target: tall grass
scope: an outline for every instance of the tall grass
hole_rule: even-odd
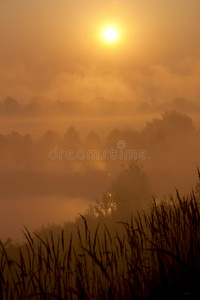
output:
[[[200,272],[200,212],[199,203],[193,191],[188,197],[181,198],[177,191],[176,198],[170,197],[168,201],[163,201],[159,205],[154,201],[150,213],[139,214],[128,223],[119,222],[116,226],[123,226],[123,231],[116,229],[114,234],[103,224],[98,225],[93,233],[88,226],[87,221],[82,215],[84,230],[77,228],[77,232],[69,233],[68,239],[63,229],[56,238],[51,231],[48,237],[42,238],[37,234],[31,235],[26,227],[24,233],[27,242],[18,248],[18,255],[11,255],[10,249],[0,244],[1,257],[0,262],[0,299],[114,299],[167,299],[171,296],[177,299],[194,299],[199,292]]]

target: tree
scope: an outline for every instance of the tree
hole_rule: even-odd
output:
[[[95,205],[89,207],[88,214],[99,218],[105,217],[112,216],[116,209],[116,204],[113,198],[111,193],[107,192],[108,193],[104,193],[101,201],[97,199]]]
[[[100,138],[98,133],[92,130],[91,130],[86,137],[85,142],[86,147],[89,149],[91,148],[92,149],[96,148],[94,149],[98,148],[96,147],[100,148],[101,144]]]
[[[10,97],[6,97],[8,98],[3,99],[1,103],[0,104],[0,111],[3,112],[4,115],[14,115],[20,112],[21,108],[21,107],[18,102],[18,101]]]
[[[145,174],[142,170],[142,167],[135,162],[130,162],[127,168],[122,168],[122,169],[118,176],[113,184],[113,199],[116,204],[117,210],[117,214],[120,218],[128,215],[131,213],[135,214],[139,211],[143,210],[147,210],[150,206],[152,201],[152,193],[149,181]]]
[[[152,193],[150,185],[148,180],[145,174],[140,166],[134,162],[130,162],[127,168],[123,167],[121,171],[113,183],[112,187],[110,192],[104,193],[103,197],[101,201],[96,200],[96,205],[90,207],[88,214],[101,218],[106,217],[112,217],[117,221],[118,221],[127,217],[130,217],[130,214],[136,215],[138,211],[144,210],[148,210],[151,205],[152,201]]]
[[[71,125],[67,130],[64,136],[64,141],[66,145],[66,146],[70,147],[70,148],[79,146],[80,142],[80,139],[79,134],[76,129],[75,126]]]
[[[169,139],[176,138],[181,135],[191,134],[195,132],[195,126],[191,118],[185,114],[172,110],[174,111],[170,111],[166,112],[162,115],[162,119],[154,118],[151,122],[147,122],[146,129],[145,127],[144,132],[149,139],[155,141],[155,142],[164,139],[168,138]]]

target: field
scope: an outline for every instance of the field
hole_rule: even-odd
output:
[[[1,243],[0,276],[0,299],[128,299],[168,299],[172,296],[177,299],[194,299],[199,291],[200,269],[200,212],[198,196],[193,191],[186,197],[180,197],[178,190],[176,197],[170,197],[158,204],[154,201],[149,213],[141,213],[131,218],[130,222],[120,222],[109,227],[105,224],[97,224],[95,229],[89,226],[85,217],[81,215],[82,223],[72,232],[62,229],[56,235],[49,231],[44,238],[36,233],[31,235],[25,227],[24,232],[27,241],[22,245],[8,245]]]

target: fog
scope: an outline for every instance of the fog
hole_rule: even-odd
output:
[[[116,185],[117,178],[121,171],[129,165],[132,161],[141,168],[148,179],[150,187],[148,194],[149,199],[153,197],[158,201],[169,194],[174,193],[176,187],[182,195],[189,193],[192,187],[195,187],[197,180],[197,168],[199,164],[200,139],[198,122],[192,119],[199,119],[199,106],[191,101],[180,98],[158,105],[154,101],[150,104],[140,103],[135,104],[127,102],[126,110],[119,102],[107,102],[103,99],[99,99],[98,109],[89,106],[87,111],[84,103],[80,103],[77,112],[72,102],[45,102],[45,106],[41,105],[38,99],[25,105],[14,99],[8,97],[2,100],[0,106],[2,132],[0,136],[0,172],[1,210],[0,215],[1,238],[5,239],[9,236],[14,240],[22,238],[21,230],[24,224],[31,230],[54,224],[62,225],[68,221],[74,221],[80,213],[85,214],[95,203],[95,199],[102,199],[104,193],[112,193],[113,184],[119,188],[121,185],[120,197],[124,197],[127,189],[121,181]],[[136,206],[135,211],[144,209],[143,204],[143,190],[146,184],[139,189],[134,190],[135,179],[129,179],[133,190],[130,194],[132,198],[131,203]],[[142,107],[146,107],[146,113],[140,111]],[[191,111],[186,115],[185,111]]]
[[[98,96],[110,101],[124,101],[125,99],[148,102],[155,98],[158,102],[168,101],[177,97],[184,97],[192,101],[198,101],[200,89],[199,85],[200,65],[199,53],[200,47],[199,34],[200,36],[199,2],[195,0],[173,1],[134,1],[130,0],[122,1],[82,1],[78,0],[70,1],[62,1],[46,0],[41,3],[34,0],[27,1],[23,0],[18,1],[6,0],[0,2],[0,47],[1,51],[0,72],[0,99],[10,96],[26,102],[35,97],[48,98],[54,100],[94,101]],[[102,41],[101,31],[108,24],[115,24],[119,29],[121,36],[119,43],[111,47]]]
[[[95,216],[95,203],[99,203],[105,215],[107,210],[117,210],[116,220],[126,216],[126,212],[142,210],[153,196],[157,201],[175,192],[175,187],[183,194],[190,192],[197,182],[197,168],[200,164],[199,158],[200,142],[200,84],[200,34],[199,1],[195,0],[154,1],[130,0],[123,1],[113,0],[94,1],[66,0],[21,1],[3,0],[0,3],[0,208],[0,239],[5,240],[9,235],[13,240],[22,239],[21,229],[25,224],[31,231],[54,224],[63,224],[68,221],[74,221],[79,213],[86,214],[91,210]],[[119,33],[118,41],[108,44],[103,37],[103,31],[110,26],[116,26]],[[124,200],[128,205],[121,206]]]

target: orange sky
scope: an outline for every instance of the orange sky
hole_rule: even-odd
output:
[[[89,0],[40,0],[0,0],[0,100],[8,95],[23,101],[27,101],[34,97],[44,97],[54,100],[77,99],[90,100],[96,97],[102,97],[121,100],[130,99],[147,101],[152,99],[163,100],[170,100],[177,97],[184,97],[190,100],[198,100],[200,92],[199,82],[200,74],[200,0],[121,0],[115,1],[103,0],[99,1]],[[120,29],[120,39],[113,45],[106,44],[101,38],[101,30],[108,24],[114,24]]]

